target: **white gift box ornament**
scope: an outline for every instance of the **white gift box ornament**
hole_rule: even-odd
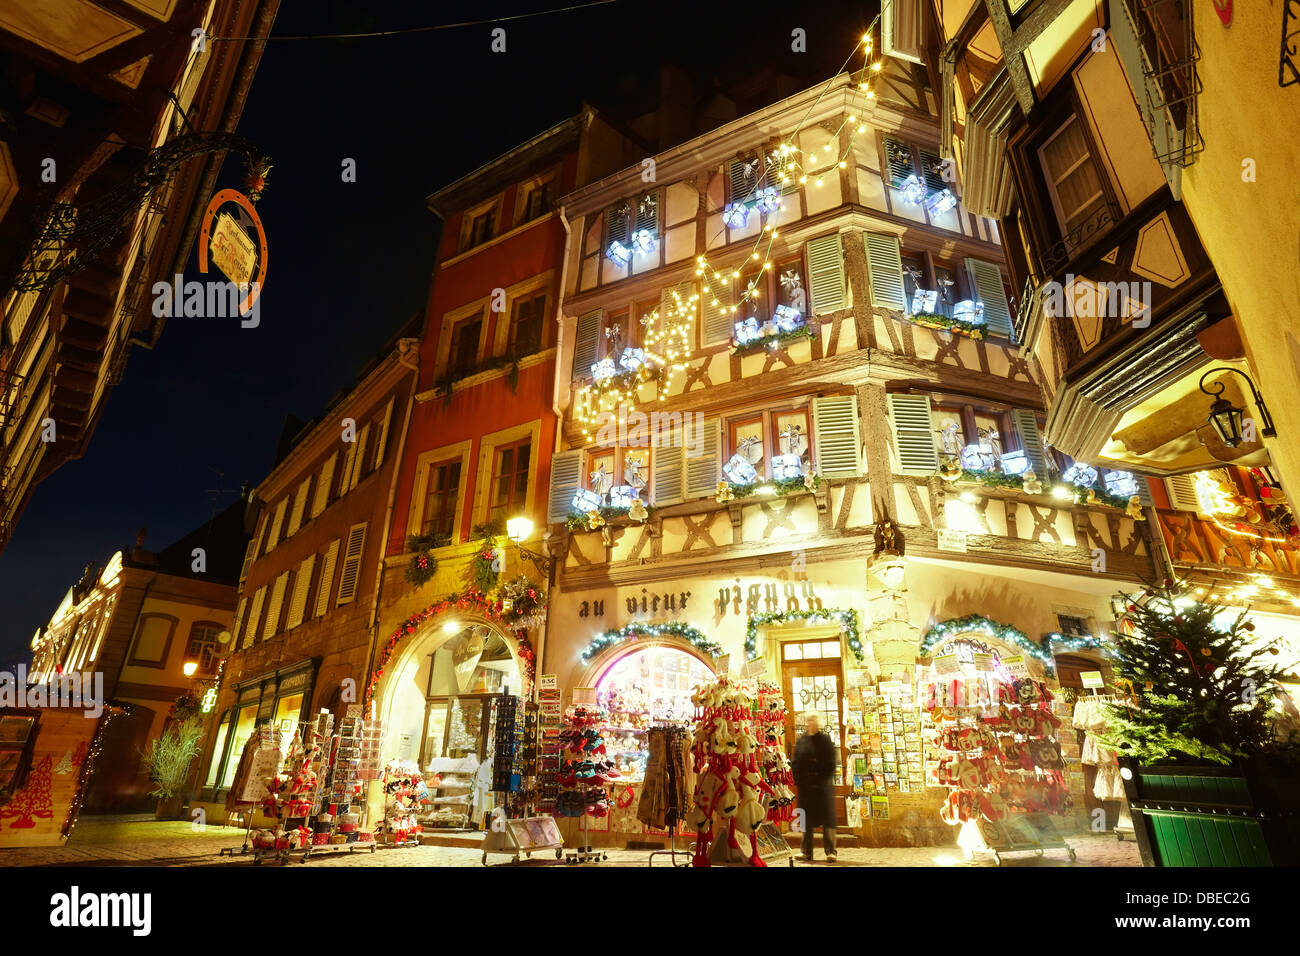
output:
[[[1004,474],[1019,476],[1023,475],[1029,468],[1029,463],[1024,450],[1004,453],[1001,457],[1002,470]]]
[[[792,332],[803,326],[803,317],[797,310],[785,305],[777,305],[775,308],[774,323],[778,331],[785,332]]]
[[[618,372],[613,359],[607,357],[595,363],[591,367],[592,378],[597,382],[601,382],[614,376]]]
[[[633,371],[646,364],[645,353],[641,348],[625,347],[621,355],[619,361],[619,365],[624,369],[628,371]]]
[[[974,470],[991,470],[995,459],[993,449],[990,444],[981,442],[969,444],[963,447],[961,454],[961,461],[963,468]]]
[[[776,187],[768,186],[758,190],[755,195],[755,206],[764,214],[775,212],[779,206],[779,195]]]
[[[962,322],[975,325],[982,325],[984,321],[984,310],[983,303],[970,300],[964,300],[955,304],[953,310],[953,318]]]
[[[1120,497],[1129,498],[1139,494],[1137,480],[1132,474],[1121,471],[1110,471],[1105,473],[1104,480],[1107,491]]]
[[[1066,470],[1062,477],[1065,482],[1079,487],[1088,488],[1094,487],[1098,477],[1098,473],[1096,469],[1084,463],[1075,463]]]
[[[798,454],[782,454],[774,456],[771,461],[774,479],[784,479],[801,478],[804,474],[804,461]]]
[[[938,294],[937,290],[927,290],[917,289],[913,294],[911,305],[911,314],[934,314],[937,306]]]
[[[626,266],[631,257],[631,250],[626,247],[623,243],[617,240],[613,240],[609,245],[606,252],[607,257],[615,263],[621,266]]]
[[[723,217],[725,225],[729,228],[735,229],[745,228],[750,212],[750,208],[746,203],[730,203],[725,207]]]
[[[736,343],[740,345],[745,345],[755,340],[761,336],[761,330],[758,321],[754,316],[735,323],[734,327]]]
[[[926,206],[931,216],[940,215],[955,207],[957,201],[955,195],[947,188],[930,195],[926,200]]]
[[[609,503],[612,507],[619,508],[628,508],[638,496],[637,489],[629,485],[622,485],[618,486],[613,486],[609,491]]]
[[[723,467],[723,472],[728,481],[734,484],[753,484],[757,479],[757,473],[753,466],[744,455],[737,453]]]
[[[905,179],[899,188],[902,198],[907,202],[914,205],[921,203],[925,197],[925,184],[917,175],[912,174]]]
[[[571,501],[571,510],[579,513],[586,514],[601,507],[602,503],[602,496],[588,489],[577,489]]]
[[[761,437],[751,435],[740,439],[737,445],[736,453],[744,457],[750,463],[756,465],[762,460],[764,451]]]
[[[636,252],[645,255],[655,252],[657,248],[657,240],[653,232],[647,229],[642,229],[634,233],[632,237],[633,246]]]
[[[799,425],[793,423],[780,433],[779,437],[782,453],[802,457],[808,450],[808,438]]]

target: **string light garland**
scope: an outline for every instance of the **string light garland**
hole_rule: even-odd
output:
[[[70,838],[75,826],[93,770],[93,762],[102,753],[104,739],[108,724],[119,715],[128,715],[134,712],[134,708],[127,704],[110,704],[105,706],[105,712],[94,733],[80,765],[76,789],[60,832],[66,841]]]
[[[645,638],[675,637],[685,641],[697,649],[715,658],[723,652],[721,646],[711,640],[699,629],[687,623],[674,621],[661,624],[651,624],[631,623],[619,629],[603,632],[595,636],[581,654],[582,662],[587,663],[606,650],[623,643]]]
[[[1042,637],[1042,645],[1050,654],[1059,651],[1071,651],[1103,648],[1103,643],[1099,638],[1089,635],[1064,635],[1058,632],[1052,632]]]
[[[968,633],[974,633],[993,638],[1014,647],[1044,664],[1049,672],[1054,670],[1051,651],[1043,645],[1033,642],[1020,630],[1012,626],[1000,623],[981,615],[975,614],[937,623],[924,635],[920,647],[920,657],[929,657],[933,650],[947,640]]]
[[[364,704],[368,706],[389,662],[401,641],[421,628],[426,622],[448,610],[469,611],[492,621],[506,625],[515,641],[518,655],[522,665],[523,693],[526,697],[531,691],[535,673],[535,653],[528,640],[526,627],[514,627],[521,615],[506,610],[501,600],[491,601],[477,590],[470,590],[462,594],[453,594],[412,615],[392,633],[380,652],[375,668],[369,678],[364,697]]]
[[[808,624],[839,622],[840,631],[858,662],[863,661],[864,653],[860,638],[857,611],[850,609],[824,609],[820,610],[795,610],[780,612],[759,612],[749,617],[746,628],[745,649],[747,661],[757,658],[757,633],[759,628],[769,624],[802,621]]]

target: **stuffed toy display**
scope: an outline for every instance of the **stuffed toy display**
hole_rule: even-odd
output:
[[[566,727],[561,733],[560,768],[555,778],[560,789],[556,803],[556,814],[565,817],[580,817],[586,815],[599,818],[609,815],[608,785],[622,776],[614,763],[608,757],[601,729],[608,722],[604,711],[579,706],[568,709],[565,714]]]
[[[1056,733],[1061,721],[1051,710],[1052,695],[1043,683],[1026,678],[1004,679],[992,673],[965,677],[950,675],[930,682],[925,698],[929,712],[928,740],[931,750],[940,753],[936,782],[951,791],[939,815],[946,824],[957,826],[981,819],[997,823],[1010,811],[1068,814],[1074,806],[1064,777],[1064,765]]]
[[[758,684],[756,720],[759,728],[759,753],[763,778],[770,790],[766,803],[766,819],[777,823],[793,820],[795,799],[793,774],[785,748],[785,729],[786,711],[784,697],[780,686],[761,679]]]
[[[696,726],[691,750],[694,770],[697,776],[692,809],[686,820],[698,836],[692,866],[712,866],[712,857],[759,867],[766,867],[757,850],[757,830],[768,816],[776,792],[764,777],[760,741],[752,727],[757,724],[765,739],[769,725],[765,700],[761,707],[749,687],[734,682],[724,675],[713,683],[696,688],[691,698],[696,710]]]
[[[394,843],[402,844],[414,841],[424,829],[417,819],[417,810],[431,803],[431,798],[422,775],[414,762],[407,760],[392,760],[385,766],[382,778],[385,796],[385,814],[384,827]],[[360,837],[348,835],[358,832],[359,814],[345,814],[340,819],[338,829],[347,842],[357,841]]]

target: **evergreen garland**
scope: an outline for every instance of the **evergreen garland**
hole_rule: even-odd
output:
[[[429,533],[409,536],[407,544],[408,551],[412,552],[412,557],[405,571],[406,580],[417,586],[421,586],[436,574],[438,565],[436,557],[432,554],[433,550],[448,544],[450,540],[449,536]]]
[[[854,610],[827,609],[823,610],[800,610],[780,612],[760,612],[749,617],[746,629],[745,648],[747,661],[757,658],[757,632],[759,627],[772,623],[779,623],[791,621],[837,621],[851,651],[860,663],[863,659],[863,649],[860,639],[857,614]]]
[[[683,639],[699,650],[715,657],[722,653],[722,647],[708,638],[703,632],[691,625],[681,622],[667,622],[662,624],[651,624],[631,623],[620,629],[608,631],[596,635],[582,653],[581,657],[584,663],[588,662],[605,650],[618,644],[644,637],[674,636]]]

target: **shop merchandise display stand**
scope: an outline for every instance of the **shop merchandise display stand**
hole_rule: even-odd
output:
[[[302,827],[307,828],[318,809],[333,750],[334,740],[332,715],[320,714],[314,720],[296,721],[297,730],[282,761],[278,778],[290,778],[314,763],[315,778],[311,790],[288,794],[299,802],[309,803],[306,813],[289,815],[283,818],[285,825],[293,820],[302,820]],[[299,832],[297,827],[292,830],[285,828],[284,833],[289,845],[255,849],[253,863],[259,866],[265,858],[281,864],[293,861],[294,854],[301,854],[303,863],[310,856],[313,846],[309,839],[305,846],[294,846],[290,834]],[[319,748],[316,757],[301,760],[313,745]],[[281,791],[272,791],[269,796],[279,805]]]
[[[367,761],[377,766],[379,737],[381,724],[378,720],[368,720],[355,715],[342,718],[338,730],[331,735],[330,757],[326,768],[328,773],[321,773],[315,810],[323,815],[326,807],[348,805],[356,793],[348,794],[348,788],[366,779]],[[312,843],[308,847],[290,851],[303,854],[299,862],[306,863],[316,855],[335,855],[340,853],[375,852],[378,845],[372,834],[370,840],[342,843],[333,842],[334,836],[343,835],[341,814],[335,814],[327,830],[319,831],[313,825]],[[364,831],[364,822],[368,812],[366,801],[362,798],[358,801],[361,810],[357,833]],[[319,832],[327,833],[332,840],[328,843],[315,843]]]
[[[607,852],[595,849],[591,844],[589,829],[589,816],[584,813],[580,818],[579,826],[581,845],[565,854],[566,862],[570,864],[582,864],[606,861],[608,857]]]
[[[493,792],[499,795],[499,807],[490,814],[489,828],[484,840],[481,862],[486,867],[489,854],[501,854],[513,857],[508,863],[494,865],[513,865],[521,862],[521,854],[531,859],[533,852],[554,850],[556,860],[563,859],[563,839],[552,817],[534,814],[536,795],[535,779],[537,771],[539,712],[537,704],[503,694],[494,704]],[[507,818],[512,793],[519,796],[522,817]]]
[[[674,867],[687,868],[691,866],[691,861],[696,849],[693,841],[687,848],[681,849],[676,848],[676,841],[682,829],[682,821],[687,808],[676,808],[678,818],[669,829],[670,839],[669,848],[650,851],[647,861],[647,866],[653,866],[655,856],[666,855],[670,857],[670,865]],[[655,719],[651,731],[667,731],[671,737],[671,731],[678,730],[688,735],[685,723],[671,720]],[[685,858],[681,863],[677,858],[679,853]],[[689,747],[686,755],[689,757]]]
[[[228,847],[222,848],[217,852],[220,857],[246,856],[251,850],[250,844],[252,829],[253,817],[259,804],[255,801],[239,800],[234,803],[239,808],[236,812],[244,816],[244,838],[241,847]],[[277,732],[272,728],[264,728],[260,731],[256,729],[245,743],[245,748],[262,734],[273,734]],[[237,777],[235,783],[246,788],[246,780],[242,780]],[[272,778],[267,777],[262,783],[267,785]],[[243,756],[241,752],[241,765],[243,761]]]

